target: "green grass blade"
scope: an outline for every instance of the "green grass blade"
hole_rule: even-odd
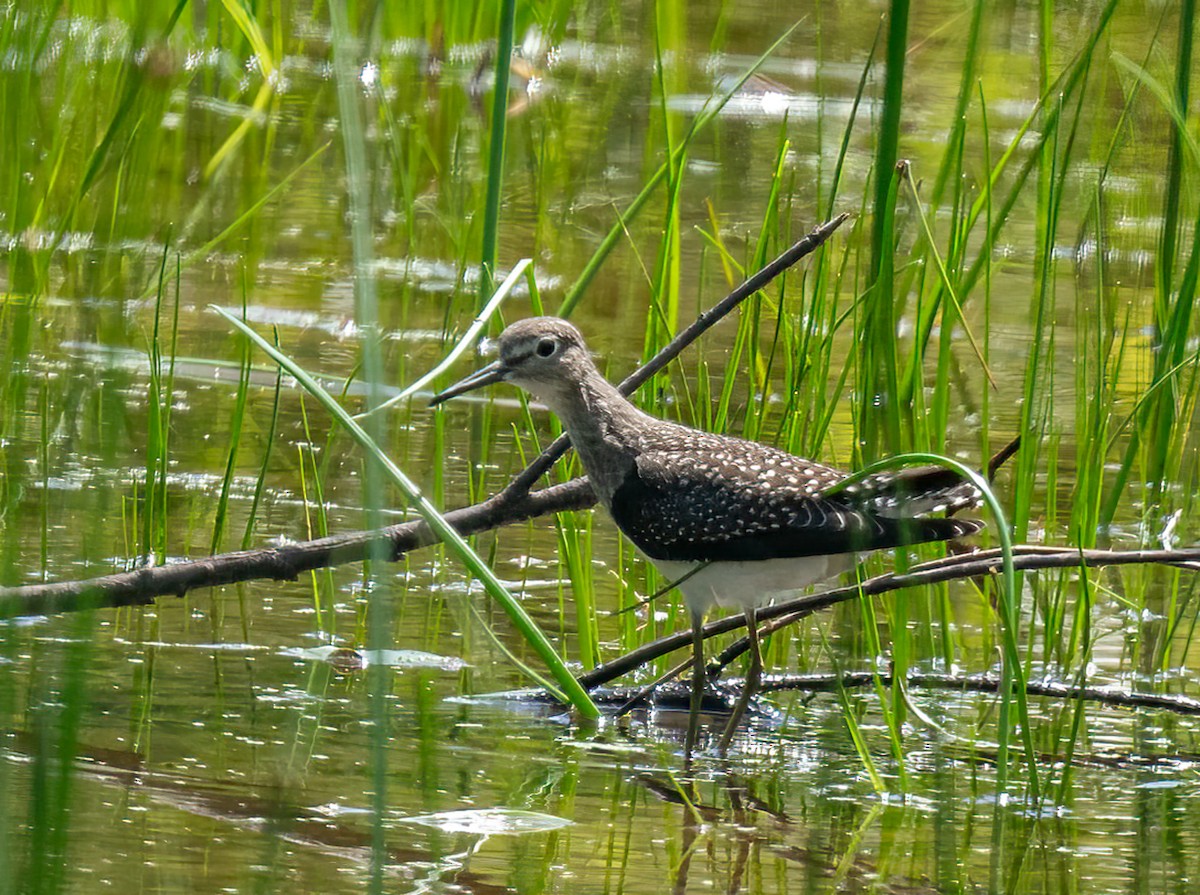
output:
[[[670,171],[685,155],[693,137],[714,121],[724,107],[759,68],[792,34],[801,25],[798,21],[789,28],[754,61],[732,87],[710,108],[698,115],[679,146],[674,148],[670,158],[659,167],[608,232],[573,284],[568,289],[556,312],[558,316],[569,317],[580,301],[606,259],[627,232],[629,226]]]
[[[913,202],[913,207],[916,212],[929,252],[933,259],[943,288],[953,304],[957,317],[957,321],[962,327],[986,377],[994,390],[999,388],[992,371],[987,363],[982,350],[963,312],[962,306],[944,261],[937,248],[933,233],[921,202],[917,186],[913,179],[910,166],[904,168],[904,178],[908,185]]]
[[[273,391],[271,419],[266,435],[266,443],[263,448],[261,461],[241,543],[241,550],[249,550],[253,541],[253,535],[259,509],[265,489],[270,459],[278,427],[281,400],[282,380],[282,370],[276,366],[276,375]],[[274,342],[278,348],[278,330],[274,334]]]
[[[243,352],[237,389],[235,395],[235,404],[230,426],[230,442],[216,510],[210,546],[210,554],[216,554],[219,550],[226,523],[231,490],[236,471],[237,457],[243,427],[250,380],[251,366],[250,347],[247,343]],[[246,310],[247,294],[245,272],[243,269],[242,280],[242,313],[244,318]]]
[[[437,365],[387,401],[370,410],[355,416],[354,419],[360,419],[394,405],[410,397],[431,383],[452,366],[463,353],[473,346],[491,318],[509,296],[512,290],[532,263],[532,259],[526,258],[519,261],[454,346]]]
[[[284,190],[303,171],[326,151],[331,144],[327,142],[318,148],[274,186],[248,207],[232,222],[218,234],[198,248],[186,254],[182,260],[182,267],[186,268],[199,259],[206,257],[220,244],[251,220],[258,211]]]
[[[995,523],[995,533],[1000,542],[1003,572],[998,611],[1001,620],[1004,659],[1000,695],[1000,717],[998,725],[997,791],[1003,793],[1007,787],[1011,705],[1015,698],[1019,726],[1024,739],[1031,797],[1036,800],[1040,792],[1036,758],[1032,740],[1032,729],[1025,692],[1025,677],[1018,648],[1018,636],[1020,621],[1019,593],[1015,568],[1013,564],[1013,545],[1009,524],[1003,509],[987,481],[976,471],[956,460],[931,453],[913,452],[893,456],[870,465],[856,472],[825,493],[830,496],[875,473],[911,465],[938,465],[956,472],[978,489]]]
[[[493,96],[491,113],[489,157],[484,215],[479,304],[481,308],[493,290],[499,232],[499,218],[506,140],[509,79],[514,43],[516,0],[501,0],[499,15]]]
[[[221,308],[213,306],[214,310],[249,338],[283,368],[334,417],[385,472],[432,529],[462,561],[493,598],[497,600],[526,640],[543,661],[572,704],[585,718],[597,718],[600,714],[591,699],[571,674],[552,646],[521,605],[507,590],[489,567],[423,495],[417,487],[391,460],[352,417],[310,374],[233,315]]]
[[[890,6],[888,31],[885,48],[886,58],[884,97],[874,165],[875,177],[874,222],[872,233],[871,282],[878,280],[886,251],[890,256],[891,249],[887,242],[890,237],[885,210],[891,208],[889,197],[892,187],[892,177],[898,157],[900,122],[903,106],[903,86],[907,46],[908,0],[893,0]]]

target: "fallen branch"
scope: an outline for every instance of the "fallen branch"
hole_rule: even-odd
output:
[[[423,520],[401,523],[378,530],[356,532],[275,547],[230,553],[156,567],[143,568],[87,579],[0,589],[0,617],[43,615],[92,608],[144,605],[163,595],[182,597],[190,590],[261,579],[294,580],[299,574],[319,568],[366,560],[381,545],[394,561],[410,551],[433,544],[438,540]],[[522,499],[500,503],[496,498],[445,513],[445,518],[464,536],[550,513],[585,509],[595,504],[595,497],[585,477],[526,494]]]
[[[292,580],[305,571],[368,559],[381,545],[394,561],[410,551],[438,541],[423,521],[410,521],[374,531],[356,532],[271,548],[236,552],[155,567],[148,567],[82,580],[0,588],[0,618],[61,613],[90,608],[107,608],[148,604],[160,595],[181,597],[190,590],[260,579]],[[536,491],[529,490],[568,448],[570,442],[562,436],[526,467],[500,492],[484,502],[443,514],[460,534],[469,535],[550,513],[590,508],[596,500],[585,477]],[[652,358],[618,385],[625,395],[633,392],[738,305],[823,244],[849,216],[844,213],[813,230],[702,315]]]
[[[903,574],[887,573],[854,585],[827,590],[759,608],[755,614],[760,621],[769,623],[771,632],[823,609],[861,595],[876,595],[908,587],[922,586],[957,579],[984,576],[999,572],[1003,561],[999,551],[984,552],[948,557],[918,566]],[[1060,549],[1037,546],[1014,547],[1014,566],[1019,571],[1143,564],[1162,564],[1192,568],[1200,561],[1200,548],[1125,551]],[[601,686],[678,649],[690,648],[692,640],[691,630],[683,630],[646,644],[581,675],[578,680],[587,689]],[[745,617],[739,613],[707,623],[702,630],[705,638],[727,633],[744,627]],[[748,639],[744,638],[726,649],[715,661],[721,668],[748,649]]]

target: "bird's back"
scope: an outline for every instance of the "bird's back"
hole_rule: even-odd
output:
[[[657,420],[631,440],[630,463],[607,504],[617,526],[651,559],[703,562],[754,561],[780,558],[850,553],[965,536],[979,530],[980,522],[920,516],[934,509],[953,510],[975,502],[978,496],[955,475],[926,470],[916,475],[880,474],[830,497],[825,493],[845,479],[847,473],[760,443],[700,431]]]

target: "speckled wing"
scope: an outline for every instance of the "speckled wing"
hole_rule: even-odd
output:
[[[958,473],[944,467],[924,466],[877,473],[839,491],[846,500],[881,516],[896,518],[916,517],[932,513],[953,513],[963,509],[979,506],[981,499],[979,491]]]
[[[647,451],[637,457],[633,468],[615,492],[610,510],[618,527],[651,559],[686,561],[749,561],[855,552],[964,536],[978,531],[982,524],[966,520],[902,518],[873,511],[871,504],[898,499],[881,482],[878,489],[868,487],[828,498],[821,494],[846,477],[842,472],[757,444],[758,451],[746,452],[740,443],[730,450],[690,451]]]

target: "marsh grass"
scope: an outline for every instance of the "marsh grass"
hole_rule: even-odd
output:
[[[862,260],[827,251],[799,281],[814,284],[807,311],[789,319],[787,294],[766,303],[756,298],[742,313],[719,377],[705,364],[694,389],[685,378],[674,388],[679,403],[708,428],[764,437],[770,375],[782,353],[788,409],[779,422],[778,441],[799,452],[819,453],[840,397],[853,387],[858,395],[885,394],[904,398],[879,405],[860,403],[858,444],[943,448],[964,360],[951,341],[956,329],[967,334],[973,361],[988,377],[991,259],[1031,173],[1038,174],[1039,275],[1031,307],[1034,337],[1026,368],[1021,428],[1031,443],[1017,464],[1017,533],[1026,533],[1035,503],[1046,501],[1048,519],[1055,520],[1057,454],[1051,453],[1050,480],[1036,485],[1043,449],[1060,438],[1054,427],[1056,249],[1062,205],[1071,174],[1091,60],[1116,5],[1106,5],[1083,49],[1056,80],[1043,56],[1043,98],[995,162],[989,161],[986,98],[975,80],[971,53],[963,68],[956,109],[929,201],[924,199],[911,175],[876,176],[876,210],[868,279],[856,279],[860,294],[848,310],[835,300],[848,273],[861,278]],[[650,274],[651,307],[643,353],[654,351],[679,314],[680,201],[685,186],[684,167],[675,160],[670,111],[660,104],[664,143],[672,160],[649,180],[647,190],[664,176],[667,196],[656,262]],[[945,589],[921,597],[921,611],[910,619],[909,596],[902,595],[883,606],[892,640],[886,650],[903,667],[910,656],[932,654],[952,663],[958,650],[950,632],[948,595]],[[1065,577],[1057,584],[1035,585],[1035,607],[1053,644],[1044,659],[1059,655],[1070,668],[1086,651],[1087,611],[1070,610]],[[760,260],[776,234],[788,141],[782,137],[757,244],[742,266],[733,258],[710,203],[711,231],[701,234],[717,257],[726,282]],[[910,346],[898,345],[893,337],[904,301],[880,298],[913,294],[916,337]],[[966,148],[973,139],[983,143],[986,175],[971,200]],[[573,579],[583,543],[572,539],[574,526],[559,526],[560,549]],[[964,302],[982,278],[985,307],[980,337],[976,337]],[[852,318],[862,354],[837,360],[838,332]],[[886,110],[879,159],[895,158],[897,112]],[[980,443],[989,445],[988,412],[994,380],[976,399],[982,420]],[[1094,431],[1110,431],[1101,405],[1079,398]],[[665,29],[657,28],[659,104],[669,89],[661,56]],[[898,81],[885,87],[885,100],[902,104],[902,65],[888,67]],[[949,214],[945,250],[938,248],[933,214]],[[969,45],[978,43],[984,8],[978,4],[972,10]],[[970,129],[968,112],[978,91],[982,140]],[[1015,148],[1037,124],[1036,152],[1020,155]],[[623,641],[658,630],[653,623],[640,630],[625,622]],[[891,700],[892,711],[902,723],[906,711],[898,687]],[[1110,358],[1112,341],[1098,326],[1092,338],[1111,349],[1092,357]],[[575,625],[589,631],[605,622],[584,612]],[[1016,160],[1019,168],[997,201],[993,195]],[[899,724],[888,720],[893,751],[900,753]],[[909,251],[900,270],[892,257],[898,245]],[[574,311],[579,290],[572,289],[561,310]],[[906,44],[903,28],[897,29],[889,53]],[[866,651],[877,656],[886,649],[878,640],[868,640]],[[912,204],[912,213],[898,214],[901,195]],[[744,373],[758,399],[746,402]],[[1109,365],[1099,361],[1092,375],[1101,379]],[[842,143],[843,155],[855,122],[853,114]],[[855,109],[867,80],[868,66],[859,84]],[[651,574],[644,585],[653,590],[660,582]],[[842,157],[835,164],[834,201]],[[582,648],[589,664],[593,654],[590,642]],[[1087,479],[1094,494],[1099,472]],[[926,200],[934,205],[928,217],[921,208]],[[875,629],[869,609],[865,627]],[[794,413],[798,405],[816,412]]]
[[[683,112],[674,101],[690,89],[686,56],[695,39],[683,3],[653,8],[643,106],[579,70],[572,88],[600,100],[587,109],[567,94],[510,119],[508,47],[534,23],[554,42],[575,28],[616,27],[574,17],[568,4],[351,8],[335,29],[337,84],[301,111],[281,96],[280,69],[299,48],[288,9],[214,3],[192,18],[185,4],[73,4],[73,11],[129,25],[107,54],[89,56],[85,36],[45,10],[3,19],[0,57],[24,60],[2,74],[0,117],[20,130],[0,158],[0,205],[7,234],[0,409],[0,563],[7,583],[64,575],[61,511],[52,486],[69,445],[139,471],[120,499],[125,545],[86,544],[89,561],[120,551],[129,561],[161,562],[187,550],[214,552],[276,533],[264,511],[273,455],[299,493],[310,534],[335,530],[328,510],[338,492],[369,503],[382,491],[369,462],[350,489],[332,462],[353,449],[276,374],[272,400],[258,401],[245,342],[215,349],[188,312],[196,276],[221,250],[238,252],[242,311],[255,304],[283,202],[344,176],[329,251],[356,274],[353,317],[365,330],[356,382],[410,381],[416,360],[375,342],[379,329],[440,328],[449,342],[509,258],[531,255],[570,283],[542,293],[531,269],[528,308],[577,315],[585,329],[633,315],[636,348],[619,347],[630,326],[609,335],[614,376],[660,347],[680,325],[818,218],[857,209],[852,227],[764,293],[635,398],[648,410],[851,467],[903,450],[970,454],[975,466],[1018,431],[1024,445],[998,485],[1016,539],[1079,545],[1195,538],[1195,416],[1200,384],[1193,309],[1200,272],[1199,162],[1190,111],[1195,2],[1164,10],[1135,51],[1110,27],[1122,4],[1107,0],[1076,35],[1059,32],[1070,11],[1038,7],[1033,88],[1025,93],[999,81],[985,59],[997,18],[983,0],[970,4],[938,152],[916,147],[905,128],[923,109],[907,78],[920,69],[904,1],[860,52],[843,122],[821,105],[813,122],[783,117],[752,136],[762,165],[738,174],[759,197],[751,211],[701,177],[699,163],[721,153],[737,126],[721,113],[753,74],[799,39],[792,26],[699,111]],[[1100,571],[1024,574],[1019,606],[984,587],[937,587],[844,606],[771,638],[771,663],[806,670],[989,666],[1000,653],[1011,688],[968,720],[940,718],[974,751],[998,756],[998,772],[983,785],[1071,804],[1081,755],[1093,747],[1094,708],[1026,700],[1018,682],[1042,673],[1083,684],[1114,619],[1126,619],[1120,661],[1104,670],[1172,690],[1170,670],[1195,660],[1197,584],[1190,570]],[[0,880],[16,871],[26,891],[57,892],[76,885],[69,868],[73,756],[91,715],[88,676],[103,637],[82,613],[60,646],[5,627],[0,637],[0,709],[7,724],[34,733],[28,780],[0,763]],[[683,615],[674,593],[643,612],[613,613],[665,584],[593,515],[566,514],[558,520],[553,654],[589,666],[669,631]],[[440,413],[424,418],[414,402],[370,432],[391,453],[422,464],[418,477],[437,505],[485,499],[555,426],[525,406],[516,414],[490,404],[470,412],[469,433]],[[371,609],[359,608],[354,640],[378,649],[411,623],[438,649],[461,629],[465,650],[526,661],[501,619],[468,597],[450,613],[439,598],[401,593],[381,562],[363,572]],[[928,733],[903,689],[877,679],[870,693],[838,692],[842,723],[872,789],[919,790],[911,730]],[[219,483],[200,499],[177,489],[170,471],[190,452],[179,357],[229,350],[239,368],[220,426],[229,436],[209,458]],[[489,115],[461,85],[418,76],[410,61],[381,65],[378,91],[364,90],[352,37],[362,28],[367,53],[384,40],[421,36],[438,61],[453,65],[452,50],[500,34]],[[143,348],[149,366],[71,412],[68,393],[38,360],[68,337]],[[602,181],[556,147],[595,113],[604,129],[637,114],[635,177],[595,202]],[[381,300],[369,294],[379,245],[411,258],[443,258],[457,272],[448,296],[434,309],[407,277]],[[382,888],[390,682],[370,670],[376,890]],[[1029,828],[998,808],[991,823],[993,881],[1021,879]],[[155,647],[133,673],[132,743],[149,751],[156,717]],[[347,637],[336,625],[337,575],[313,575],[314,634]],[[416,722],[427,758],[436,732],[429,687],[415,686]],[[193,122],[176,103],[191,90],[236,111]],[[319,751],[321,716],[295,727],[296,760]],[[121,622],[132,637],[158,640],[160,620],[129,610]],[[475,542],[495,569],[512,553],[508,534]],[[191,75],[173,54],[180,45],[222,60]],[[1005,353],[1016,304],[1026,311],[1020,357]],[[97,297],[68,324],[46,301]],[[729,38],[727,10],[702,41],[716,53]],[[1162,170],[1162,184],[1124,192],[1143,166]],[[239,588],[242,638],[251,641],[254,608]],[[1150,282],[1124,258],[1144,250],[1154,257]],[[295,419],[302,436],[294,457],[277,443]],[[829,52],[820,9],[812,17],[818,55]],[[1155,216],[1153,245],[1125,226]],[[278,151],[292,114],[304,139]],[[140,396],[132,412],[111,397],[126,385]],[[570,228],[587,230],[586,251],[568,250]],[[77,232],[92,240],[86,253],[61,248]],[[247,469],[255,484],[248,501],[235,485]],[[324,133],[325,115],[340,121],[339,141]],[[330,682],[315,671],[307,689],[322,694]],[[463,670],[466,690],[491,676]],[[1027,111],[1004,117],[1015,94]],[[387,223],[372,202],[392,200]],[[692,853],[671,837],[677,863]],[[579,472],[569,460],[550,479]],[[159,126],[181,114],[186,130]],[[88,114],[47,115],[89,104]],[[916,549],[897,566],[933,555]],[[632,848],[612,841],[617,862]]]
[[[229,427],[230,435],[230,443],[215,514],[212,525],[212,535],[210,553],[215,554],[221,549],[228,516],[230,495],[238,465],[237,459],[245,418],[245,412],[249,391],[251,360],[248,344],[242,353],[234,407]],[[242,316],[245,320],[246,298],[246,284],[243,276],[242,289]]]

